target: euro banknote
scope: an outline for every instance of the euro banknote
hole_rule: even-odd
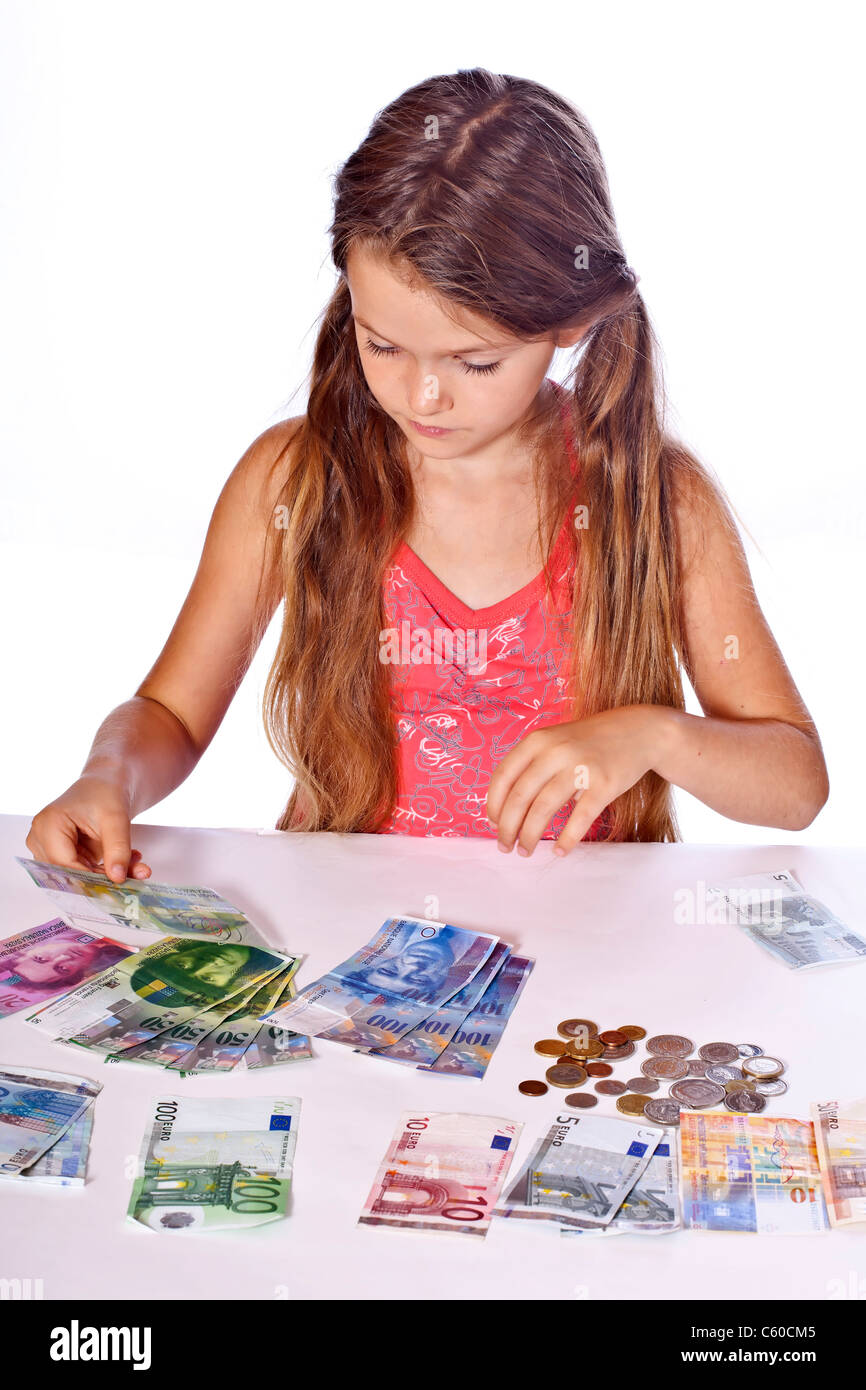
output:
[[[56,1186],[83,1186],[85,1182],[95,1108],[92,1104],[44,1154],[27,1168],[16,1174],[6,1175],[5,1182]]]
[[[490,1217],[506,1177],[523,1125],[497,1117],[426,1111],[404,1112],[363,1208],[358,1224],[461,1234],[484,1237],[489,1229]]]
[[[754,1114],[685,1110],[681,1112],[679,1136],[683,1224],[687,1229],[744,1231],[777,1234],[803,1234],[827,1230],[827,1218],[812,1124],[795,1119]]]
[[[593,1228],[584,1228],[560,1224],[561,1236],[585,1238],[596,1235],[640,1234],[669,1234],[681,1228],[677,1155],[677,1146],[665,1136],[655,1148],[647,1166],[607,1225]]]
[[[102,1088],[100,1083],[85,1078],[20,1068],[0,1067],[0,1176],[19,1174],[38,1161],[72,1126],[89,1108]]]
[[[866,959],[866,938],[843,922],[822,903],[808,895],[791,871],[782,871],[742,876],[722,886],[707,889],[707,922],[728,921],[739,926],[748,937],[791,969],[802,969]]]
[[[255,947],[223,944],[179,938],[167,938],[117,963],[110,969],[25,1018],[55,1041],[71,1042],[103,1052],[118,1053],[146,1041],[178,1023],[186,1021],[216,1003],[229,998],[285,969],[291,958]]]
[[[17,861],[37,885],[45,891],[69,922],[86,930],[97,928],[101,931],[117,926],[174,936],[192,935],[228,944],[238,944],[268,948],[270,944],[244,913],[214,890],[204,887],[185,887],[133,879],[118,884],[99,873],[63,867],[16,856]]]
[[[607,1227],[645,1171],[658,1144],[664,1139],[663,1131],[616,1118],[593,1115],[560,1115],[536,1147],[494,1214],[572,1226]]]
[[[492,980],[502,968],[510,955],[510,947],[499,941],[486,961],[465,987],[389,1048],[371,1050],[369,1055],[413,1065],[422,1069],[428,1068],[445,1049],[471,1011],[478,1003]]]
[[[835,1227],[866,1221],[866,1098],[851,1100],[831,1100],[814,1103],[811,1108],[816,1140],[818,1160],[830,1224]]]
[[[301,1101],[294,1097],[247,1097],[242,1099],[165,1096],[153,1102],[127,1213],[129,1218],[155,1231],[184,1235],[217,1230],[240,1230],[286,1217]]]
[[[26,1008],[31,1009],[101,973],[117,962],[133,953],[133,948],[105,936],[98,936],[57,918],[0,941],[0,1019]]]
[[[459,1026],[443,1051],[428,1069],[434,1073],[481,1078],[484,1074],[533,967],[535,961],[512,954],[492,980],[476,1005]]]
[[[470,982],[490,955],[499,938],[426,919],[389,918],[366,946],[299,993],[295,1000],[269,1014],[269,1023],[365,1050],[391,1046]]]

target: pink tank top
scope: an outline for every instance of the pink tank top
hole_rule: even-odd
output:
[[[573,515],[566,516],[551,556],[551,601],[546,598],[544,572],[511,596],[486,609],[470,609],[445,587],[404,541],[397,549],[382,584],[387,625],[380,641],[380,659],[393,666],[392,705],[398,736],[398,798],[392,814],[383,828],[384,833],[490,837],[496,834],[485,816],[487,789],[494,768],[510,750],[533,730],[569,720],[572,716],[565,691],[574,576],[567,542]],[[551,820],[542,839],[558,836],[575,804],[570,800]],[[605,810],[591,826],[584,839],[602,839],[610,828]],[[566,438],[572,470],[578,469],[572,442]],[[561,397],[564,388],[552,383]]]

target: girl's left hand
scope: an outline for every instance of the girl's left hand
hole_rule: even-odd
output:
[[[603,712],[578,721],[561,723],[536,730],[519,742],[496,767],[488,787],[487,818],[497,829],[499,848],[510,853],[517,839],[519,855],[531,854],[554,814],[574,796],[577,803],[554,847],[554,854],[567,854],[582,838],[607,805],[638,782],[655,761],[662,718],[667,712],[666,706],[632,705]]]

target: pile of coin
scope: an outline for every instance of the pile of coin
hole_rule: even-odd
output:
[[[657,1034],[645,1040],[649,1056],[640,1066],[641,1075],[624,1082],[612,1079],[613,1063],[634,1056],[637,1042],[646,1038],[646,1029],[634,1024],[599,1032],[596,1022],[586,1019],[566,1019],[557,1026],[558,1038],[540,1039],[535,1045],[536,1054],[554,1060],[545,1073],[546,1082],[526,1079],[517,1087],[524,1095],[539,1096],[547,1093],[548,1085],[569,1090],[564,1102],[575,1108],[589,1108],[597,1104],[597,1095],[615,1096],[618,1111],[633,1117],[644,1116],[656,1124],[678,1125],[680,1109],[703,1109],[721,1104],[734,1113],[754,1114],[765,1110],[767,1098],[784,1094],[788,1084],[780,1079],[785,1065],[754,1043],[709,1042],[696,1049],[693,1041],[681,1035]],[[670,1083],[668,1096],[654,1096],[662,1081]],[[593,1078],[595,1093],[578,1090]]]

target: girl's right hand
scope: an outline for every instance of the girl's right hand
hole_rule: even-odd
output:
[[[41,810],[33,819],[25,844],[36,860],[61,866],[103,873],[117,884],[129,877],[140,879],[149,877],[152,869],[141,860],[141,852],[131,849],[131,826],[128,803],[121,787],[112,778],[86,772],[60,796]]]

